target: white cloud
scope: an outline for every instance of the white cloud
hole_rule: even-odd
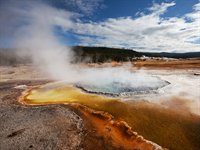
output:
[[[176,4],[173,2],[169,3],[153,4],[153,6],[149,8],[150,13],[148,14],[141,13],[137,18],[127,17],[114,18],[110,18],[102,22],[91,22],[87,23],[79,22],[74,25],[73,32],[77,33],[79,38],[81,42],[80,45],[106,46],[119,47],[133,48],[140,51],[163,51],[170,52],[174,51],[178,52],[195,51],[200,51],[200,43],[195,42],[200,38],[200,23],[200,2],[193,7],[193,11],[181,17],[177,17],[163,18],[162,15],[166,12],[168,8],[173,6]]]
[[[166,13],[169,7],[173,7],[175,4],[174,2],[168,3],[162,3],[160,4],[154,3],[152,7],[148,8],[149,12],[148,14],[141,12],[134,18],[130,16],[125,17],[113,18],[109,18],[104,21],[100,22],[86,22],[81,21],[80,14],[75,13],[71,12],[61,9],[57,9],[53,7],[46,9],[46,7],[42,8],[43,10],[41,17],[41,22],[50,22],[54,26],[58,26],[62,27],[65,32],[70,30],[76,34],[80,41],[80,45],[104,46],[115,47],[119,47],[132,48],[139,51],[154,51],[158,52],[162,51],[169,52],[175,51],[177,52],[196,51],[200,51],[200,2],[193,6],[193,11],[182,16],[183,17],[178,17],[162,18],[163,14]],[[27,2],[24,0],[20,3],[15,1],[16,5],[23,4],[28,4],[29,7],[24,7],[27,9],[20,9],[18,10],[14,9],[10,6],[4,7],[0,6],[0,19],[4,28],[0,28],[1,37],[5,39],[5,35],[14,36],[15,31],[18,26],[19,22],[27,22],[27,20],[32,19],[30,13],[31,7],[35,5]],[[80,8],[80,9],[86,13],[90,13],[94,11],[98,8],[103,0],[96,0],[92,1],[86,0],[69,0],[65,3],[73,4]],[[34,12],[39,12],[41,8],[40,8]],[[42,16],[46,16],[43,19]],[[14,2],[13,0],[10,1]]]
[[[148,10],[152,11],[152,14],[159,15],[160,15],[166,12],[169,6],[170,7],[175,5],[175,2],[170,2],[172,3],[162,3],[160,4],[154,3],[152,7],[151,6]]]

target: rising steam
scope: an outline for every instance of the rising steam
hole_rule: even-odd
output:
[[[148,85],[148,87],[157,87],[160,83],[158,79],[154,77],[148,75],[141,71],[137,73],[132,73],[128,70],[130,70],[131,66],[124,66],[116,68],[106,67],[108,68],[93,68],[85,69],[75,66],[73,66],[70,62],[73,55],[69,48],[68,48],[60,42],[55,34],[55,27],[65,27],[65,31],[66,29],[70,30],[75,23],[75,19],[79,16],[75,13],[53,7],[47,4],[42,3],[38,1],[37,2],[25,1],[21,1],[21,3],[10,3],[6,9],[4,9],[4,14],[9,14],[15,16],[16,22],[10,22],[10,20],[1,20],[6,22],[10,26],[12,25],[15,29],[14,34],[14,38],[15,46],[19,49],[18,53],[21,55],[27,55],[31,56],[33,63],[39,67],[48,76],[55,80],[65,80],[66,82],[75,83],[93,84],[98,85],[111,84],[114,82],[121,82],[125,84],[128,84],[135,88],[138,86]],[[16,21],[21,23],[21,27],[17,27]]]
[[[35,3],[29,6],[30,1],[27,5],[30,9],[26,18],[27,24],[22,26],[17,33],[18,38],[14,41],[17,47],[22,50],[24,50],[20,52],[30,55],[32,59],[35,64],[50,77],[56,80],[61,80],[65,79],[72,80],[74,79],[76,74],[73,71],[70,64],[70,58],[72,57],[70,53],[70,49],[60,43],[56,36],[54,32],[55,27],[61,25],[66,27],[64,28],[69,28],[72,23],[71,19],[72,17],[72,13],[62,10],[57,9],[45,4],[39,3]]]

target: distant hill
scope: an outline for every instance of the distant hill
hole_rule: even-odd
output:
[[[144,56],[151,57],[159,57],[174,58],[178,58],[176,59],[181,58],[200,58],[200,52],[195,52],[181,53],[168,53],[164,52],[158,53],[146,53],[148,52],[142,54],[146,55]]]
[[[74,46],[76,47],[71,47],[74,53],[74,57],[72,61],[73,62],[75,63],[80,62],[91,62],[98,63],[114,61],[120,62],[121,61],[130,61],[136,59],[134,58],[139,58],[144,56],[149,57],[158,57],[175,58],[179,59],[180,58],[199,58],[200,60],[200,52],[180,53],[164,53],[166,52],[159,53],[155,53],[139,52],[129,49],[112,48],[102,47],[92,47],[78,46]],[[27,56],[26,58],[22,57],[16,56],[16,49],[0,49],[0,65],[13,65],[25,63],[30,63],[31,61]]]
[[[72,47],[73,50],[77,59],[76,61],[89,60],[93,62],[97,62],[114,61],[128,61],[132,60],[137,57],[143,57],[141,56],[152,57],[157,57],[176,58],[200,58],[200,52],[181,53],[164,53],[166,52],[159,53],[155,53],[139,52],[129,49],[112,48],[102,47],[91,47],[75,46],[77,47]]]
[[[77,47],[72,47],[73,50],[75,55],[75,61],[86,61],[97,62],[114,61],[128,61],[132,60],[132,58],[138,57],[142,57],[143,54],[142,53],[131,50],[125,49],[114,48],[100,47],[89,47],[75,46]]]

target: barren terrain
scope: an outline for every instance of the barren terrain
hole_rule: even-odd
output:
[[[128,98],[109,98],[105,96],[101,96],[85,93],[85,97],[80,95],[83,91],[77,93],[80,100],[70,103],[67,100],[50,102],[48,100],[33,105],[23,104],[18,101],[24,90],[48,83],[52,82],[33,65],[21,65],[13,67],[9,66],[0,66],[0,120],[0,149],[85,149],[130,149],[134,148],[143,149],[151,149],[164,147],[170,149],[180,149],[184,148],[190,150],[198,150],[200,138],[200,114],[199,99],[200,95],[199,90],[200,86],[198,82],[200,79],[199,73],[200,65],[200,60],[181,60],[161,61],[149,60],[147,61],[139,61],[132,63],[138,68],[144,68],[149,74],[156,75],[171,82],[177,86],[170,86],[157,92],[158,94],[134,96],[132,99]],[[102,67],[106,65],[118,66],[122,64],[113,62],[112,64],[105,64],[99,65],[97,64],[89,65],[91,67]],[[174,89],[185,86],[181,91]],[[94,100],[95,104],[90,102]],[[83,65],[84,68],[88,65]],[[187,79],[188,81],[182,82]]]

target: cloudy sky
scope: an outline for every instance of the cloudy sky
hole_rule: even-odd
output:
[[[20,0],[16,1],[8,0],[12,3],[7,3],[2,0],[0,0],[0,47],[13,47],[13,37],[16,37],[19,28],[27,24],[26,20],[23,18],[30,18],[34,13],[28,15],[33,7],[39,3],[49,7],[41,7],[37,6],[38,10],[35,12],[40,12],[39,15],[43,16],[44,20],[50,18],[54,28],[54,33],[59,40],[61,42],[66,45],[79,45],[96,46],[117,47],[128,48],[140,51],[163,52],[191,52],[200,51],[200,0],[56,0],[36,0],[37,4],[31,0]],[[20,2],[20,11],[15,11],[15,7],[11,7],[10,4],[17,6]],[[31,2],[31,6],[27,4]],[[20,12],[20,16],[16,14]]]

